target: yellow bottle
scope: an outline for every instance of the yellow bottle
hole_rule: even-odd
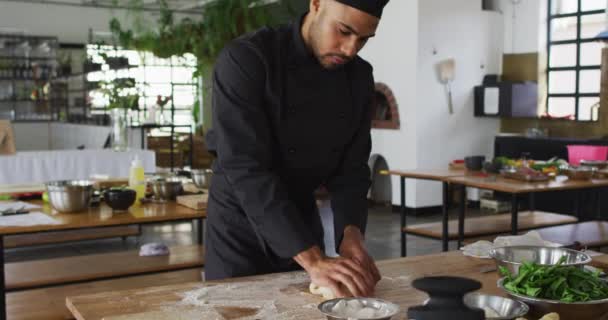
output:
[[[141,204],[140,198],[141,199],[145,197],[145,188],[146,190],[144,170],[141,160],[136,156],[135,157],[131,164],[129,180],[129,188],[136,191],[136,204]]]

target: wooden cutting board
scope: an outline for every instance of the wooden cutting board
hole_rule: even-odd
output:
[[[196,210],[203,210],[207,208],[208,196],[207,192],[206,194],[186,195],[178,196],[176,199],[177,203],[183,206]]]
[[[100,189],[106,189],[114,187],[117,187],[128,186],[129,182],[128,178],[121,177],[119,178],[97,179],[93,179],[95,187],[95,188]]]

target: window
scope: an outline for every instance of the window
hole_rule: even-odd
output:
[[[193,107],[198,98],[197,92],[198,80],[192,77],[197,65],[196,57],[189,54],[182,57],[173,57],[164,59],[156,57],[151,53],[120,49],[112,46],[94,45],[87,45],[87,56],[94,62],[104,62],[101,55],[105,54],[109,57],[127,57],[129,67],[115,70],[104,64],[102,70],[87,74],[87,82],[110,81],[117,78],[130,78],[135,81],[137,89],[134,93],[140,93],[139,110],[131,114],[132,124],[140,124],[144,122],[147,116],[147,110],[156,103],[158,95],[172,98],[163,109],[163,117],[176,125],[194,125],[192,113]],[[91,105],[90,111],[91,115],[106,113],[105,107],[108,103],[107,98],[101,93],[94,90],[89,93]],[[175,132],[190,132],[187,127],[176,127]],[[170,131],[170,128],[163,128],[158,131]]]
[[[547,86],[548,90],[547,103],[547,112],[549,116],[584,121],[597,121],[600,96],[600,78],[601,52],[603,45],[593,40],[595,36],[606,28],[606,0],[548,0],[547,61]]]

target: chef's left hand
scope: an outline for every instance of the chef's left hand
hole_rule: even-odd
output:
[[[358,227],[352,226],[347,226],[345,229],[343,239],[339,249],[339,253],[341,257],[352,259],[359,264],[371,274],[376,284],[381,278],[380,273],[372,257],[368,253],[364,245],[364,239]]]

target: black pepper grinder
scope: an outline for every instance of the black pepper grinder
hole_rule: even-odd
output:
[[[428,277],[414,280],[412,284],[416,289],[426,292],[430,297],[425,305],[412,307],[408,311],[408,319],[421,320],[450,320],[454,319],[463,320],[485,320],[485,312],[481,309],[468,307],[464,303],[463,298],[465,294],[477,290],[481,288],[481,283],[471,279],[455,277]]]

